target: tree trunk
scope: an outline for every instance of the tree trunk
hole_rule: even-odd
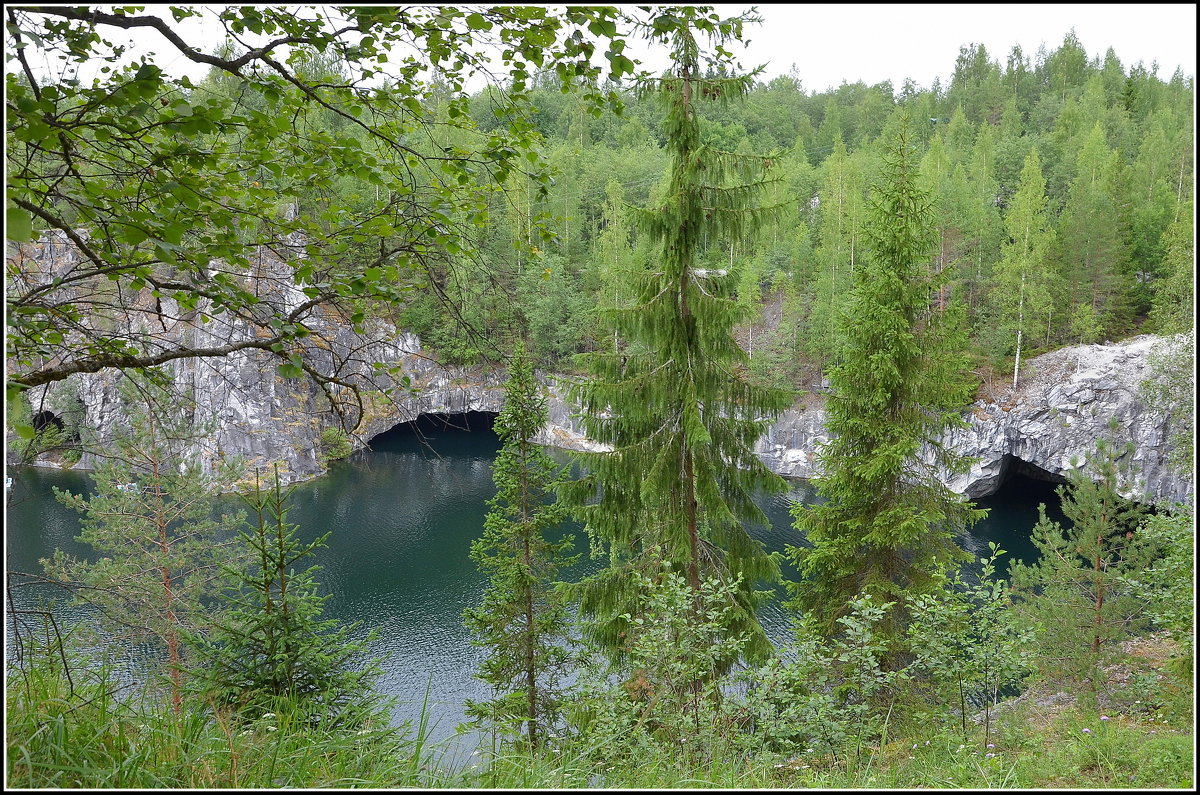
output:
[[[1023,327],[1023,306],[1024,288],[1026,276],[1024,270],[1022,274],[1019,301],[1017,338],[1016,345],[1016,353],[1013,376],[1013,390],[1017,387],[1021,350]]]

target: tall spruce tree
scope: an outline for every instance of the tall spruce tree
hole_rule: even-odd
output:
[[[492,467],[497,491],[485,520],[484,534],[472,543],[470,556],[491,579],[480,606],[464,610],[465,623],[475,636],[474,643],[490,650],[477,675],[492,686],[498,696],[489,702],[468,702],[467,712],[478,721],[524,723],[530,745],[536,749],[543,741],[545,729],[555,721],[559,676],[568,659],[569,616],[565,597],[554,585],[559,568],[576,560],[566,555],[573,545],[573,536],[552,542],[546,532],[560,526],[566,515],[565,506],[551,501],[559,469],[541,447],[532,441],[547,421],[547,408],[522,342],[516,342],[505,387],[505,403],[494,427],[504,443]]]
[[[905,599],[934,585],[938,569],[964,555],[954,542],[954,532],[981,515],[939,481],[939,471],[962,472],[967,464],[939,443],[944,429],[963,423],[959,413],[969,402],[961,305],[938,309],[938,282],[926,266],[936,247],[930,196],[919,187],[915,156],[906,116],[894,125],[883,159],[883,175],[873,191],[867,232],[868,252],[857,270],[842,325],[844,343],[841,362],[830,371],[832,394],[826,409],[832,438],[822,449],[823,476],[817,482],[822,504],[794,506],[795,524],[813,546],[787,550],[804,577],[793,588],[793,605],[812,616],[826,632],[833,633],[852,599],[864,593],[881,601],[896,602],[882,628],[895,639],[902,628]],[[932,464],[922,457],[922,447],[932,452]]]
[[[759,489],[778,491],[785,486],[752,452],[753,445],[773,416],[789,403],[785,392],[754,386],[748,379],[746,357],[733,338],[733,327],[746,318],[746,308],[733,301],[731,273],[696,267],[704,239],[745,239],[769,213],[756,203],[769,181],[763,175],[770,158],[719,151],[701,143],[698,104],[742,97],[752,86],[751,77],[704,77],[694,28],[718,40],[740,34],[741,19],[714,22],[690,9],[680,9],[689,22],[673,39],[674,74],[644,82],[641,93],[659,96],[665,108],[665,131],[671,166],[662,204],[639,211],[639,227],[658,248],[657,261],[638,280],[634,305],[609,312],[624,344],[617,352],[599,352],[586,357],[591,377],[574,385],[571,395],[582,409],[584,430],[591,439],[611,446],[611,452],[583,455],[584,477],[565,485],[562,494],[588,529],[594,554],[605,548],[611,557],[609,567],[581,583],[581,611],[594,620],[589,630],[600,645],[618,658],[628,643],[629,617],[644,613],[645,597],[633,572],[655,579],[671,571],[684,577],[700,610],[700,588],[706,578],[739,583],[724,628],[730,635],[749,634],[745,657],[760,658],[772,648],[753,612],[762,596],[755,583],[778,580],[778,563],[747,532],[743,523],[767,521],[752,497]]]

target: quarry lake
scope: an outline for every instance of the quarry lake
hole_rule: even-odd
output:
[[[361,621],[360,637],[373,628],[379,635],[370,648],[371,655],[382,658],[381,689],[397,699],[392,722],[417,721],[427,694],[433,738],[448,738],[463,719],[463,699],[487,697],[485,686],[472,677],[483,651],[473,646],[461,620],[463,608],[479,603],[486,583],[468,556],[469,542],[480,534],[488,500],[494,493],[490,466],[500,444],[485,413],[445,417],[427,416],[374,438],[369,449],[335,464],[328,474],[295,487],[289,518],[306,541],[332,530],[327,547],[316,558],[328,616],[347,622]],[[15,483],[7,491],[6,567],[9,572],[40,573],[40,561],[58,548],[87,558],[91,549],[73,540],[79,531],[79,515],[54,499],[52,487],[85,494],[91,492],[91,477],[77,472],[26,467],[8,470]],[[991,513],[958,541],[978,560],[990,541],[999,542],[1012,558],[1030,559],[1036,553],[1027,538],[1037,519],[1037,503],[1051,505],[1051,515],[1061,519],[1053,484],[1013,475],[995,495],[977,501]],[[771,525],[752,529],[770,551],[801,542],[789,514],[789,503],[814,499],[813,484],[792,480],[789,492],[760,499]],[[780,605],[784,589],[777,589],[778,599],[765,607],[760,617],[774,641],[783,643],[790,633],[789,615]],[[10,597],[16,606],[28,606],[52,594],[39,588],[12,588]],[[576,580],[603,564],[584,555],[578,565],[564,572],[564,579]],[[576,534],[576,548],[586,553],[587,542],[578,526],[563,529]],[[59,614],[67,619],[79,611],[58,607]],[[557,459],[569,461],[569,453],[553,451]],[[11,641],[12,623],[6,619],[6,633]]]

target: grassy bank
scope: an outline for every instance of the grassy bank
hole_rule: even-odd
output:
[[[1121,664],[1110,667],[1108,689],[1090,709],[1079,704],[1091,700],[1035,683],[1021,698],[1003,705],[986,739],[982,723],[968,723],[965,736],[959,723],[915,710],[896,710],[884,738],[849,759],[804,753],[781,755],[714,750],[707,759],[686,761],[664,749],[624,749],[615,757],[561,738],[534,756],[522,750],[478,751],[465,762],[449,759],[441,746],[425,744],[421,727],[327,730],[298,724],[285,705],[241,723],[194,702],[177,717],[164,699],[118,700],[109,681],[75,671],[70,683],[57,665],[9,670],[7,685],[7,786],[17,788],[278,788],[282,787],[553,788],[917,788],[1191,788],[1195,785],[1192,674],[1169,664],[1161,642],[1147,640],[1133,645]]]

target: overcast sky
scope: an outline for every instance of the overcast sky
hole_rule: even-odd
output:
[[[766,63],[768,77],[788,73],[794,62],[805,90],[811,92],[861,80],[869,85],[890,79],[898,91],[907,77],[927,89],[936,76],[947,87],[961,46],[973,43],[983,43],[991,59],[1004,66],[1012,46],[1018,43],[1033,64],[1039,47],[1044,44],[1048,52],[1058,48],[1072,27],[1090,57],[1102,56],[1111,45],[1127,71],[1140,60],[1149,68],[1153,61],[1159,62],[1159,77],[1168,81],[1177,66],[1188,76],[1195,76],[1197,5],[1188,4],[771,4],[758,6],[765,24],[749,27],[744,37],[751,40],[748,49],[737,54],[746,68]],[[752,5],[716,5],[722,13],[736,13]]]
[[[805,90],[811,93],[859,80],[871,85],[889,79],[897,92],[908,77],[927,89],[936,76],[947,87],[960,46],[980,42],[1002,67],[1013,44],[1020,44],[1032,63],[1041,44],[1049,51],[1055,50],[1072,27],[1090,57],[1102,56],[1111,45],[1127,71],[1139,61],[1159,64],[1158,77],[1168,81],[1178,65],[1188,75],[1195,75],[1197,6],[1192,4],[767,4],[758,8],[765,24],[747,27],[744,38],[751,40],[748,49],[733,48],[746,69],[766,64],[766,78],[788,73],[794,63]],[[203,77],[208,68],[188,62],[156,33],[138,30],[137,45],[158,52],[157,63],[173,75],[188,73],[194,80]],[[191,19],[172,25],[202,50],[210,52],[220,43],[220,28]],[[666,52],[650,53],[642,42],[631,43],[630,54],[642,58],[652,71],[660,71],[667,66]],[[721,13],[732,14],[751,8],[747,5],[717,5]],[[49,58],[44,67],[53,72]]]

